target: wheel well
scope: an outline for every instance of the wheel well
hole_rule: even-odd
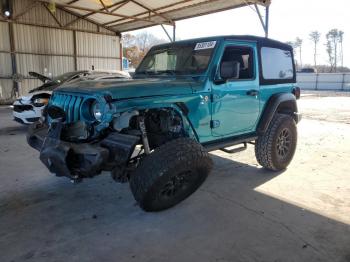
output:
[[[257,129],[257,133],[260,134],[264,134],[271,122],[273,117],[276,113],[289,115],[293,117],[293,119],[297,121],[295,114],[297,112],[298,112],[296,100],[294,95],[290,93],[285,93],[281,94],[277,94],[271,97],[265,106],[264,110],[260,119]]]
[[[169,141],[182,137],[186,137],[187,135],[185,131],[182,117],[177,111],[172,108],[155,108],[157,109],[152,109],[145,111],[145,121],[147,133],[151,148],[155,148]]]
[[[291,100],[287,100],[280,103],[278,107],[276,112],[282,114],[287,114],[293,116],[295,112],[299,111],[297,109],[297,107],[295,101]]]
[[[138,130],[140,130],[139,123],[140,116],[144,119],[145,127],[150,147],[152,149],[156,148],[165,143],[174,139],[182,137],[189,137],[185,130],[184,123],[182,116],[178,111],[173,108],[169,107],[164,108],[157,108],[128,112],[122,114],[114,120],[114,129],[120,132],[128,134],[137,134]]]

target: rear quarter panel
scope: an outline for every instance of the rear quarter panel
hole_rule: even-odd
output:
[[[295,85],[294,83],[288,83],[284,84],[266,85],[260,85],[260,117],[263,112],[268,101],[271,97],[272,95],[280,93],[291,93]]]

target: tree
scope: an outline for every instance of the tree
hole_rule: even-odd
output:
[[[309,35],[311,41],[313,42],[314,46],[314,66],[316,69],[317,65],[317,47],[320,40],[321,34],[320,32],[316,31],[312,31]]]
[[[123,56],[127,58],[130,62],[131,66],[135,68],[136,67],[138,66],[145,54],[141,51],[139,49],[137,46],[129,46],[131,47],[127,47],[123,48]]]
[[[343,40],[344,32],[340,30],[339,33],[339,41],[341,50],[340,54],[341,62],[341,66],[343,69],[344,65],[343,52]]]
[[[122,41],[121,41],[123,45],[123,47],[129,48],[127,47],[135,46],[136,38],[134,35],[127,33],[128,34],[123,34],[122,37]]]
[[[293,51],[294,57],[295,57],[297,52],[295,42],[291,41],[287,41],[286,44],[290,45],[293,49]],[[295,58],[296,67],[297,68],[299,68],[298,63],[298,62]]]
[[[152,34],[146,31],[137,35],[136,36],[136,45],[142,52],[147,53],[152,46],[158,44],[166,42],[162,39],[159,39]]]
[[[302,68],[302,46],[303,40],[301,38],[297,37],[294,44],[296,49],[297,47],[299,50],[299,54],[300,62],[299,60],[300,64],[300,68]]]
[[[343,59],[342,56],[342,52],[343,52],[342,48],[343,42],[343,38],[344,32],[337,29],[331,29],[326,35],[326,49],[329,59],[329,60],[331,71],[337,72],[338,56],[338,44],[340,44],[341,48],[341,60]]]
[[[165,40],[161,39],[159,39],[153,35],[147,32],[145,32],[135,35],[129,34],[125,34],[122,36],[123,50],[123,56],[127,58],[129,60],[132,67],[137,67],[146,54],[150,49],[152,46],[158,44],[166,42]]]
[[[328,59],[329,65],[330,67],[329,72],[333,72],[334,65],[333,60],[334,62],[333,49],[331,42],[328,38],[327,36],[326,49],[326,51],[328,55]]]

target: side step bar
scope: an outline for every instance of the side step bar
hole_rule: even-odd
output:
[[[204,143],[202,144],[204,147],[208,152],[216,150],[223,150],[221,149],[228,150],[224,148],[226,148],[237,145],[241,144],[245,144],[245,146],[243,148],[245,149],[247,143],[251,143],[251,142],[256,140],[259,137],[254,134],[249,136],[244,136],[229,138],[219,140],[207,143]],[[243,150],[242,148],[241,152]]]
[[[230,149],[224,148],[220,148],[220,150],[226,153],[231,154],[237,153],[243,151],[247,149],[247,142],[245,142],[244,141],[243,146],[236,148]]]

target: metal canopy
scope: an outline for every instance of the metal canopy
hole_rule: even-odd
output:
[[[148,27],[162,24],[175,26],[175,21],[198,16],[236,8],[248,5],[260,5],[268,7],[272,0],[53,0],[34,0],[38,2],[54,2],[58,8],[74,13],[79,17],[75,20],[70,22],[71,24],[81,19],[88,19],[103,27],[119,33]],[[264,30],[268,28],[265,23]],[[260,13],[258,12],[259,17],[261,17]]]

